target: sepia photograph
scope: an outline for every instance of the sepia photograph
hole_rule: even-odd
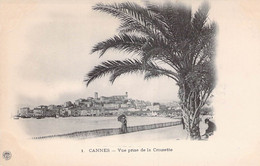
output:
[[[209,4],[205,2],[193,14],[191,7],[180,3],[167,3],[160,5],[147,2],[145,7],[129,2],[124,2],[111,5],[99,3],[93,6],[93,10],[109,14],[119,19],[118,34],[97,43],[87,52],[69,54],[63,51],[73,52],[75,45],[80,46],[76,42],[92,40],[87,37],[76,38],[73,34],[81,35],[74,26],[85,32],[82,26],[90,26],[87,23],[77,22],[73,24],[74,20],[58,16],[51,17],[58,21],[50,25],[34,26],[28,37],[32,44],[37,40],[39,45],[32,48],[31,60],[22,64],[36,62],[32,65],[46,63],[46,65],[40,66],[41,72],[29,71],[24,68],[20,71],[29,76],[35,74],[43,76],[33,78],[46,84],[63,81],[56,77],[66,77],[68,81],[77,83],[74,78],[76,74],[80,78],[81,71],[85,68],[86,72],[83,82],[86,86],[79,86],[74,88],[87,88],[77,94],[76,90],[56,97],[58,103],[48,102],[52,99],[45,97],[48,93],[38,94],[36,99],[26,94],[19,96],[23,105],[13,117],[20,125],[25,127],[29,134],[36,136],[35,139],[61,136],[78,137],[101,136],[128,133],[173,126],[164,134],[170,136],[171,132],[180,134],[171,138],[181,139],[186,138],[204,140],[213,134],[216,129],[215,125],[209,118],[213,118],[213,109],[210,103],[216,80],[215,71],[215,43],[217,24],[209,19]],[[153,88],[153,78],[158,80],[166,76],[165,83],[160,84],[162,90],[154,92],[163,95],[171,89],[177,89],[177,93],[162,99],[155,97],[149,100],[146,94],[138,94],[134,92],[147,84]],[[126,74],[133,74],[120,79],[126,81],[130,79],[134,80],[142,76],[146,82],[138,80],[139,84],[137,88],[130,84],[126,87],[123,82],[116,85],[112,83]],[[66,68],[60,65],[75,59],[79,59],[77,67]],[[90,65],[86,67],[87,60],[92,56],[103,61],[94,66]],[[99,87],[95,80],[108,75],[108,79],[103,81],[104,87]],[[200,132],[203,125],[209,125],[204,133]],[[90,27],[100,31],[98,25]],[[150,92],[148,88],[142,90],[142,93]],[[62,49],[62,53],[56,54],[58,49]],[[63,24],[67,24],[71,28],[65,28]],[[104,56],[108,56],[108,60],[102,60]],[[122,91],[127,88],[131,93]],[[91,95],[90,91],[98,91],[102,93],[95,92]],[[47,85],[47,91],[53,89]],[[99,14],[93,13],[100,20]],[[38,52],[38,48],[43,50],[45,52]],[[121,129],[111,127],[117,127],[121,124]],[[52,59],[51,66],[47,63]],[[103,93],[108,95],[98,97]],[[60,58],[63,62],[56,62]],[[112,89],[109,93],[105,89]],[[57,42],[61,46],[55,46]],[[66,93],[67,89],[61,92]],[[105,24],[100,21],[100,25]],[[53,32],[58,35],[53,36]],[[77,97],[73,102],[73,97]]]
[[[259,39],[260,41],[260,10],[258,0],[230,0],[224,1],[210,0],[206,1],[180,0],[112,0],[106,1],[62,0],[46,1],[26,0],[20,1],[12,0],[10,1],[0,1],[0,77],[1,81],[0,116],[0,165],[6,166],[13,165],[124,165],[228,165],[232,164],[243,165],[260,165],[260,142],[258,100],[260,57]]]

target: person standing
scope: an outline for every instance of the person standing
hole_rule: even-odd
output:
[[[122,133],[127,133],[127,122],[126,118],[122,118],[121,124],[122,122],[121,129]]]

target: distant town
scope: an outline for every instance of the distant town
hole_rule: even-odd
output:
[[[14,118],[18,119],[19,118],[35,118],[39,119],[47,117],[56,117],[54,118],[63,117],[68,117],[91,116],[115,116],[123,114],[130,116],[151,116],[176,117],[181,117],[182,111],[180,107],[178,102],[171,102],[164,104],[156,102],[152,103],[148,101],[130,99],[127,92],[123,95],[119,95],[107,97],[103,96],[99,97],[97,92],[95,92],[94,97],[89,97],[86,99],[81,98],[74,101],[74,103],[70,101],[65,102],[63,105],[41,105],[36,107],[32,109],[28,107],[24,107],[20,108]]]

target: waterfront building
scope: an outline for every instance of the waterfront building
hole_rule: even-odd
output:
[[[62,106],[60,105],[49,105],[47,110],[46,111],[45,116],[48,117],[53,117],[60,116],[60,111],[62,110]]]
[[[47,109],[45,113],[45,116],[48,117],[55,117],[56,115],[56,110],[54,109]]]
[[[40,108],[37,107],[33,109],[33,116],[38,117],[40,116],[44,116],[45,114],[44,115],[44,110]]]
[[[104,113],[105,111],[105,115],[118,115],[119,113],[118,109],[105,109]]]
[[[112,103],[108,103],[110,104],[104,104],[103,108],[104,107],[106,109],[119,109],[120,105],[121,104]]]
[[[92,108],[94,109],[91,109],[91,115],[94,116],[99,116],[100,114],[100,109],[96,108]]]
[[[28,112],[28,117],[33,117],[33,109],[30,109]]]
[[[151,106],[146,106],[145,110],[148,111],[159,111],[160,109],[160,105],[153,105]]]
[[[146,114],[149,116],[158,116],[158,112],[154,112],[152,111]]]
[[[120,108],[125,108],[126,109],[130,107],[128,104],[120,104]]]
[[[182,110],[181,109],[177,109],[173,111],[171,115],[173,117],[181,117],[182,115]]]
[[[23,107],[19,109],[19,116],[23,117],[27,117],[30,109],[29,107]]]
[[[33,109],[33,116],[37,117],[42,116],[46,116],[46,111],[48,110],[48,106],[42,105],[38,106],[37,107]]]
[[[118,111],[119,114],[121,114],[125,112],[129,111],[128,108],[119,108]]]
[[[65,108],[59,111],[60,115],[60,116],[65,117],[71,116],[71,110],[69,108]]]
[[[74,116],[74,117],[82,115],[81,114],[81,112],[80,107],[72,107],[67,110],[69,110],[71,114],[68,116]]]
[[[85,108],[81,110],[80,111],[80,116],[91,116],[91,108]]]
[[[94,102],[92,107],[99,108],[101,109],[103,106],[102,102],[100,101],[96,101]]]
[[[128,108],[128,111],[134,112],[141,111],[141,109],[139,108]]]

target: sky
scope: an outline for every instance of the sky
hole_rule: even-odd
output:
[[[109,81],[109,77],[105,77],[96,80],[87,87],[83,81],[87,73],[96,65],[109,59],[123,59],[135,57],[135,55],[128,55],[123,52],[113,51],[108,51],[101,59],[97,53],[90,54],[92,47],[97,43],[116,35],[119,23],[117,19],[107,14],[94,11],[90,7],[101,1],[76,1],[79,3],[69,3],[72,1],[55,1],[56,3],[49,1],[43,3],[27,0],[31,3],[26,11],[21,11],[23,14],[19,20],[14,19],[14,28],[8,28],[10,32],[7,42],[13,48],[8,50],[10,57],[9,62],[10,80],[12,80],[10,84],[13,93],[15,97],[17,106],[29,106],[33,107],[39,105],[62,104],[67,101],[74,101],[79,98],[94,97],[94,92],[98,92],[100,96],[124,95],[127,91],[130,98],[156,102],[178,101],[178,88],[173,80],[163,77],[145,81],[142,76],[137,74],[121,76],[112,85]],[[248,9],[237,6],[219,5],[217,1],[211,2],[210,19],[216,21],[219,25],[218,44],[217,57],[217,66],[219,72],[223,71],[237,73],[231,68],[227,68],[230,64],[232,57],[223,57],[233,51],[239,52],[236,46],[240,40],[232,40],[232,44],[229,39],[234,39],[235,35],[248,29],[251,24],[247,24],[250,19],[250,15],[246,17],[236,14]],[[194,11],[198,7],[199,1],[193,4]],[[241,24],[245,23],[245,26],[240,26],[236,31],[232,31]],[[228,20],[233,20],[233,23],[226,24]],[[222,92],[224,85],[219,84]],[[143,1],[134,1],[142,5]],[[224,75],[221,79],[230,79]],[[236,49],[230,49],[233,45]],[[239,12],[231,12],[236,10]],[[219,12],[221,10],[226,12]],[[240,19],[243,17],[247,19]]]
[[[99,78],[87,87],[83,81],[86,74],[101,62],[110,59],[123,59],[135,57],[134,55],[130,55],[123,52],[113,51],[109,51],[100,59],[98,53],[90,54],[92,47],[97,43],[116,35],[119,22],[117,19],[107,14],[98,12],[91,9],[95,2],[88,3],[72,4],[58,4],[58,5],[46,3],[35,6],[20,24],[20,30],[16,37],[22,44],[19,60],[16,64],[15,69],[15,78],[19,84],[19,88],[16,89],[17,100],[19,106],[36,106],[42,104],[61,104],[67,101],[74,101],[79,98],[94,97],[94,92],[98,92],[100,96],[122,95],[128,92],[129,98],[138,99],[155,102],[157,101],[161,102],[178,100],[177,94],[178,88],[173,80],[166,78],[155,79],[148,81],[143,80],[143,76],[136,74],[122,76],[115,81],[113,85],[109,82],[109,77]]]

